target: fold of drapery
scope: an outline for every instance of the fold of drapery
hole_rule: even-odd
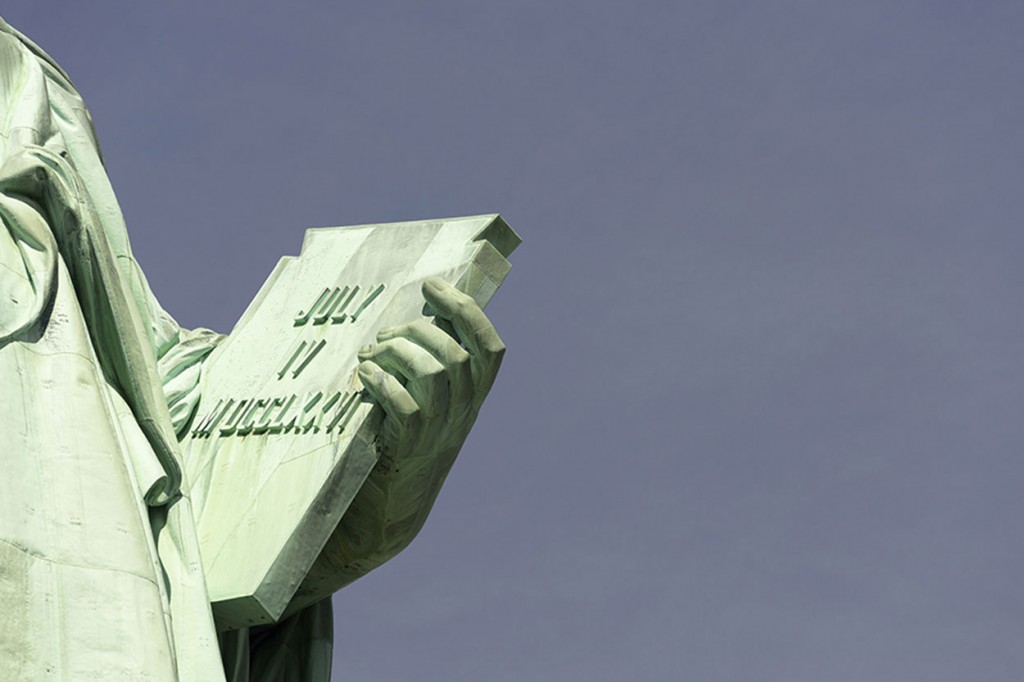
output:
[[[87,110],[65,74],[29,40],[0,20],[0,313],[0,369],[7,392],[0,396],[4,463],[9,473],[0,528],[0,601],[6,614],[0,633],[0,677],[34,680],[43,669],[70,677],[105,674],[134,679],[216,680],[224,678],[201,560],[165,388],[173,395],[179,420],[186,420],[198,397],[199,365],[220,338],[211,332],[182,330],[160,307],[132,257],[124,224],[104,169]]]
[[[5,229],[0,230],[0,320],[0,344],[34,324],[53,300],[56,268],[56,245],[47,225],[40,215],[39,207],[28,198],[22,198],[0,193],[0,221]],[[4,185],[4,169],[0,168],[0,188]]]
[[[35,401],[30,415],[15,395],[0,395],[0,412],[21,417],[16,425],[34,433],[13,453],[25,462],[45,454],[33,492],[50,491],[62,499],[43,524],[31,525],[24,517],[43,495],[9,497],[6,534],[39,529],[32,537],[52,542],[36,551],[0,535],[1,569],[14,568],[14,580],[0,580],[0,603],[49,610],[50,621],[27,615],[23,623],[43,624],[43,633],[20,627],[13,614],[5,634],[17,629],[26,641],[0,638],[0,653],[64,646],[63,635],[83,641],[91,631],[102,639],[102,646],[80,646],[89,665],[108,654],[123,656],[126,667],[144,649],[135,640],[159,643],[160,670],[175,668],[174,680],[221,680],[220,662],[186,484],[182,477],[176,437],[184,433],[198,402],[202,361],[223,337],[208,330],[184,330],[159,306],[130,250],[123,219],[106,176],[89,114],[65,72],[32,41],[0,20],[0,358],[0,370],[22,382],[23,396],[42,395],[41,386],[50,381],[62,399],[50,405]],[[244,657],[227,661],[233,679],[329,679],[331,652],[331,604],[328,598],[283,623],[263,629],[251,648],[248,630],[237,633]],[[153,543],[151,547],[137,537],[132,549],[139,567],[134,573],[123,571],[128,549],[108,553],[100,539],[125,536],[132,505],[113,506],[112,499],[127,489],[136,490]],[[59,578],[62,564],[80,563],[83,555],[101,559],[102,567],[87,566],[93,587],[77,587],[62,598],[64,586],[87,585]],[[68,622],[79,615],[103,613],[101,596],[137,613]],[[92,504],[110,513],[83,520],[76,515]],[[46,433],[56,430],[68,441],[53,452]],[[121,454],[127,459],[128,484],[117,488]],[[52,570],[50,583],[33,583],[26,577]],[[90,427],[98,430],[97,447],[84,447]],[[150,592],[134,594],[123,586],[137,583]],[[36,662],[61,659],[48,653],[31,659]],[[39,337],[52,352],[39,356]],[[46,623],[59,623],[68,630],[47,629]],[[75,542],[86,546],[77,556]],[[256,662],[250,676],[249,657]]]
[[[165,473],[144,495],[149,505],[165,505],[179,495],[181,483],[180,457],[152,346],[145,309],[140,309],[138,292],[133,291],[119,269],[118,256],[128,247],[123,224],[109,224],[119,218],[119,212],[98,210],[76,166],[76,143],[65,138],[68,127],[85,134],[88,147],[96,144],[90,126],[81,126],[85,108],[62,71],[47,58],[42,63],[27,54],[34,46],[17,31],[0,20],[0,72],[17,81],[3,84],[4,101],[0,102],[0,131],[5,147],[0,173],[0,213],[5,229],[3,237],[17,247],[6,252],[22,254],[20,264],[6,257],[3,284],[12,284],[13,298],[0,307],[0,328],[8,339],[39,321],[53,295],[53,274],[58,250],[67,265],[103,371],[124,396]],[[51,83],[60,92],[50,93]]]
[[[9,93],[0,104],[0,136],[4,151],[0,168],[0,218],[4,226],[0,234],[0,292],[0,343],[34,324],[52,301],[55,287],[57,245],[47,220],[40,190],[44,167],[23,152],[53,135],[45,79],[40,71],[27,69],[23,51],[13,40],[0,40],[0,92]],[[0,32],[7,26],[0,21]]]

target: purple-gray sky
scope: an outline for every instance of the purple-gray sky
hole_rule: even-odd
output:
[[[162,302],[183,324],[229,330],[281,254],[296,254],[305,227],[501,212],[526,240],[489,312],[510,347],[503,372],[422,534],[404,554],[335,597],[337,680],[497,681],[1017,682],[1024,677],[1023,497],[1024,295],[1024,2],[879,1],[515,2],[218,2],[58,3],[6,0],[2,15],[37,41],[69,71],[92,110],[137,256]]]

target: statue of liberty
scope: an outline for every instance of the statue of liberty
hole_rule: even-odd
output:
[[[244,626],[222,620],[212,607],[200,546],[194,498],[180,441],[198,427],[205,362],[228,337],[204,329],[184,330],[159,306],[131,252],[122,215],[108,180],[88,110],[65,72],[33,42],[0,19],[0,434],[3,481],[0,502],[0,680],[82,679],[210,681],[329,680],[333,636],[330,594],[400,552],[417,533],[496,375],[505,347],[475,300],[439,278],[427,278],[417,293],[439,319],[438,325],[421,319],[384,330],[357,357],[361,396],[381,409],[377,446],[383,457],[364,477],[325,544],[309,541],[317,555],[290,605],[276,622]],[[252,401],[254,420],[272,402]]]

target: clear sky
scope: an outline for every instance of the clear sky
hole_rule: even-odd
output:
[[[500,212],[525,237],[510,276],[488,310],[510,348],[502,374],[424,530],[406,553],[335,596],[337,680],[425,681],[1018,682],[1024,678],[1024,550],[1021,543],[1024,424],[1024,267],[1024,2],[794,0],[421,2],[57,2],[6,0],[2,13],[67,68],[92,110],[136,253],[159,298],[183,325],[229,330],[280,256],[297,253],[306,227]]]

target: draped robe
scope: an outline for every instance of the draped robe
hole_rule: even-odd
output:
[[[331,635],[330,599],[306,607],[287,621],[256,633],[217,633],[206,590],[177,437],[184,432],[196,408],[202,361],[223,337],[208,330],[183,330],[158,304],[130,250],[124,222],[106,174],[88,111],[64,71],[32,42],[0,19],[0,402],[0,668],[0,679],[205,680],[236,680],[325,680],[329,678]]]

